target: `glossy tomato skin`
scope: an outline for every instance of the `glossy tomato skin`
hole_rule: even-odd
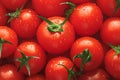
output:
[[[7,43],[3,43],[2,50],[2,56],[0,57],[5,58],[13,54],[16,49],[16,48],[18,44],[18,40],[17,35],[14,30],[13,30],[7,26],[0,26],[0,38],[1,38],[8,41],[12,43],[12,44]]]
[[[70,0],[32,0],[33,7],[38,14],[45,17],[59,16],[63,16],[64,14],[65,9],[69,6],[62,4],[64,5],[59,5],[64,2],[68,2]]]
[[[27,1],[30,1],[28,0],[0,0],[0,3],[4,6],[6,6],[4,7],[11,11],[15,11],[16,9],[21,7],[21,6],[25,5]]]
[[[25,80],[46,80],[44,75],[40,74],[36,74],[38,75],[34,75],[26,78]]]
[[[71,49],[70,55],[72,60],[74,59],[72,58],[78,54],[82,54],[80,53],[82,52],[86,49],[89,49],[90,53],[92,56],[91,55],[91,60],[87,63],[86,63],[84,67],[84,71],[86,72],[94,70],[100,66],[103,60],[104,55],[103,48],[100,42],[94,38],[90,37],[82,37],[78,39],[73,43],[73,45]],[[74,61],[74,62],[76,66],[76,67],[80,68],[81,63],[81,59],[77,59],[77,57]]]
[[[101,8],[102,11],[106,16],[111,16],[112,17],[112,16],[120,16],[120,8],[115,12],[115,9],[117,5],[117,3],[116,3],[117,0],[96,0],[97,5]],[[115,13],[114,12],[115,12]]]
[[[120,69],[119,71],[120,63],[119,65],[120,61],[120,55],[118,54],[117,56],[116,53],[113,49],[111,49],[106,53],[104,63],[105,61],[105,68],[108,72],[108,74],[109,72],[111,76],[117,79],[120,79]]]
[[[24,76],[20,73],[18,72],[16,67],[14,65],[10,64],[7,64],[0,67],[0,79],[3,80],[17,80],[15,79],[20,80],[24,80]]]
[[[98,31],[100,28],[103,21],[103,16],[101,11],[99,7],[94,3],[83,3],[85,4],[78,5],[74,10],[71,16],[70,17],[70,21],[73,25],[77,34],[80,36],[89,36],[94,35],[97,31],[98,33]]]
[[[37,14],[36,13],[36,12],[31,9],[23,9],[20,13],[19,17],[13,19],[10,23],[11,28],[16,31],[16,32],[20,38],[25,39],[29,39],[35,37],[36,31],[40,23],[40,19],[39,19]]]
[[[40,44],[47,52],[51,54],[56,54],[54,55],[58,54],[62,54],[68,50],[72,45],[75,39],[75,34],[74,29],[70,22],[68,20],[62,27],[63,31],[61,32],[50,32],[47,27],[48,27],[48,23],[44,21],[44,22],[41,23],[38,28],[37,33],[37,39]],[[59,17],[55,16],[57,17],[50,17],[49,20],[56,24],[59,24],[63,22],[64,20],[64,18],[63,17]]]
[[[4,8],[6,7],[3,7],[0,3],[0,26],[4,26],[6,24],[8,17],[6,16],[7,12],[8,11]]]
[[[110,78],[110,77],[106,71],[102,69],[98,69],[84,74],[81,76],[79,76],[78,80],[109,80]]]
[[[52,58],[47,64],[45,70],[46,80],[68,80],[68,73],[67,70],[62,66],[57,64],[61,64],[65,66],[69,69],[71,69],[73,67],[73,63],[69,58],[63,57],[54,57],[56,58]],[[54,75],[53,76],[53,74],[54,74]]]
[[[108,19],[103,23],[100,33],[101,38],[104,43],[108,44],[119,45],[120,43],[120,36],[119,38],[120,34],[120,18],[110,18]]]
[[[79,5],[79,4],[89,2],[91,0],[70,0],[71,2]]]
[[[30,67],[30,75],[36,74],[37,73],[41,71],[44,67],[46,63],[46,56],[44,51],[40,46],[40,45],[34,42],[32,42],[28,41],[27,43],[27,41],[22,43],[18,46],[18,48],[16,49],[22,50],[20,51],[24,52],[25,55],[29,57],[32,56],[34,56],[38,58],[33,58],[28,61],[28,63]],[[25,66],[22,66],[21,70],[20,68],[20,72],[24,73],[24,74],[28,75],[28,72]],[[17,50],[16,51],[14,55],[14,58],[17,59],[17,58],[21,58],[21,55],[19,51]],[[15,60],[15,64],[17,67],[18,68],[20,64],[20,62],[16,61]]]

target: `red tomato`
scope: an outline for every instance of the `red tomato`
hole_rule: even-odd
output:
[[[17,59],[22,59],[22,61],[15,61],[15,63],[18,69],[20,65],[20,64],[25,62],[25,64],[21,67],[20,71],[25,74],[27,75],[32,75],[37,73],[41,71],[44,67],[46,63],[46,57],[45,53],[41,47],[39,47],[41,46],[34,42],[24,42],[22,43],[18,46],[18,49],[23,52],[26,57],[26,58],[22,56],[18,50],[15,52],[14,58]],[[30,70],[30,74],[29,74],[29,70],[28,72],[27,67],[26,65],[25,67],[26,63],[28,63]],[[37,58],[30,58],[29,60],[25,59],[33,56]]]
[[[119,4],[119,2],[117,4],[117,1],[118,1],[120,0],[100,0],[96,0],[98,5],[101,9],[104,14],[108,16],[120,16],[120,8],[118,7],[117,11],[116,8],[118,5],[119,7],[120,2]]]
[[[11,11],[15,11],[16,9],[21,7],[21,6],[25,5],[26,2],[30,0],[0,0],[0,3],[4,5],[7,9]]]
[[[62,65],[66,66],[69,70],[73,67],[73,63],[69,58],[63,57],[56,57],[52,59],[47,63],[45,70],[46,80],[68,80],[68,73],[66,69],[64,69],[66,68],[62,66]],[[61,65],[58,64],[63,64]],[[71,78],[70,80],[72,80]]]
[[[106,53],[105,57],[105,61],[104,59],[105,63],[105,68],[111,76],[115,78],[120,80],[120,68],[119,70],[120,66],[120,55],[116,50],[112,49],[111,49]],[[119,51],[119,46],[118,49]]]
[[[94,70],[100,66],[102,62],[104,55],[103,49],[101,43],[97,40],[95,38],[89,37],[82,37],[78,39],[77,39],[74,43],[71,49],[70,55],[72,60],[74,61],[75,65],[79,68],[80,68],[82,64],[82,60],[79,58],[80,59],[77,58],[73,60],[74,57],[79,54],[83,54],[81,53],[86,49],[88,49],[91,55],[91,60],[87,63],[86,63],[84,67],[84,71],[90,71]]]
[[[74,41],[75,37],[75,33],[73,27],[69,21],[68,21],[62,26],[61,26],[63,30],[64,31],[58,32],[52,32],[49,30],[48,29],[49,24],[48,23],[44,21],[44,22],[41,23],[37,31],[37,39],[40,44],[48,53],[53,54],[61,54],[65,52],[70,48]],[[58,25],[64,21],[64,18],[62,17],[50,17],[49,20],[54,23]]]
[[[109,80],[110,78],[108,74],[105,70],[101,69],[97,69],[97,70],[87,73],[84,74],[79,77],[78,80]]]
[[[10,64],[7,64],[0,67],[0,79],[3,80],[24,80],[24,76],[20,73],[18,72],[16,67],[15,66]]]
[[[120,18],[108,18],[103,24],[103,25],[100,32],[101,38],[103,41],[104,42],[107,44],[119,45],[120,43]]]
[[[73,25],[77,34],[81,36],[85,36],[94,35],[97,31],[98,33],[98,31],[100,28],[103,21],[103,16],[99,7],[94,3],[83,3],[85,4],[78,5],[74,10],[71,16],[70,17],[70,21]]]
[[[40,74],[36,74],[38,75],[34,75],[26,78],[25,80],[46,80],[44,75]]]
[[[2,26],[6,24],[8,17],[6,16],[7,12],[5,8],[0,4],[0,26]]]
[[[70,0],[32,0],[33,7],[38,14],[39,12],[39,15],[46,17],[59,16],[63,16],[64,14],[64,12],[67,7],[67,5],[59,5],[64,2],[68,2]]]
[[[19,17],[13,19],[10,23],[12,29],[15,30],[19,37],[23,39],[29,39],[35,37],[36,31],[40,23],[40,20],[37,15],[36,12],[30,9],[23,9],[20,13]]]
[[[6,26],[0,26],[0,43],[2,47],[1,50],[2,48],[1,52],[2,52],[0,57],[4,58],[10,56],[12,53],[13,55],[14,50],[15,51],[18,44],[18,40],[17,35],[15,32],[16,31],[14,31],[10,28]],[[6,41],[7,41],[7,42],[6,43]],[[10,42],[10,43],[9,44],[9,42]]]

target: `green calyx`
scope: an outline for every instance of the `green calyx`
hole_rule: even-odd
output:
[[[114,55],[119,55],[120,53],[120,45],[116,46],[109,44],[110,47],[114,50],[115,50],[116,54]]]
[[[120,0],[114,0],[116,1],[116,5],[113,15],[117,12],[120,7]]]
[[[79,76],[80,75],[81,75],[84,69],[84,65],[90,61],[91,61],[92,56],[90,52],[89,53],[89,49],[85,49],[82,53],[78,54],[75,56],[74,56],[73,60],[77,59],[75,58],[80,58],[82,61],[80,68]]]
[[[51,32],[63,32],[62,26],[64,25],[69,18],[73,11],[75,7],[75,5],[73,3],[69,2],[63,2],[65,3],[61,3],[60,5],[67,4],[71,6],[71,10],[70,8],[68,11],[67,10],[65,14],[66,16],[65,20],[61,23],[60,24],[56,24],[52,22],[46,18],[41,16],[37,16],[43,20],[45,20],[49,25],[48,26],[48,30]]]
[[[17,58],[16,61],[20,62],[20,64],[18,68],[18,72],[22,67],[23,66],[25,66],[28,72],[29,77],[31,73],[30,72],[30,67],[28,63],[29,60],[34,58],[38,58],[40,57],[32,56],[29,57],[24,54],[25,53],[20,50],[18,50],[22,56],[21,58]]]
[[[23,5],[20,9],[16,9],[16,11],[11,13],[9,13],[6,15],[11,17],[8,19],[8,23],[15,18],[17,18],[20,14],[20,13],[23,8]]]
[[[74,80],[77,80],[75,74],[76,76],[76,72],[74,71],[74,67],[73,67],[70,69],[68,69],[65,65],[61,64],[57,64],[62,66],[67,70],[68,74],[68,80],[71,80],[72,77]]]
[[[3,39],[4,38],[0,38],[0,59],[2,55],[2,48],[4,43],[12,44],[12,43],[8,41]]]

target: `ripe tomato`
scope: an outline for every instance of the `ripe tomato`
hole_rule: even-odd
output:
[[[0,59],[1,57],[4,58],[10,56],[12,53],[13,55],[14,50],[15,51],[18,44],[18,40],[17,35],[15,32],[16,31],[14,31],[10,28],[6,26],[0,26],[0,45],[2,50],[0,52]]]
[[[104,14],[108,16],[120,16],[120,10],[119,3],[120,5],[119,0],[96,0],[97,4],[101,9]],[[117,1],[118,1],[118,2],[117,3]],[[117,9],[117,7],[118,7],[118,8]]]
[[[64,14],[64,12],[67,7],[67,5],[59,5],[64,2],[68,2],[70,0],[32,0],[33,7],[38,14],[39,12],[39,15],[46,17],[59,16],[63,16]]]
[[[74,10],[71,16],[70,17],[70,21],[73,25],[77,34],[81,36],[85,36],[94,35],[100,28],[103,21],[103,16],[101,11],[99,7],[94,3],[83,3],[85,4],[78,5]]]
[[[37,73],[41,71],[44,67],[46,63],[46,57],[45,53],[41,47],[37,43],[33,42],[26,42],[28,41],[21,43],[18,47],[15,53],[14,58],[18,60],[15,61],[15,63],[18,69],[20,69],[20,73],[21,72],[27,75],[32,75]],[[20,67],[19,67],[22,63],[23,65]],[[28,70],[28,66],[29,68],[31,70]],[[22,51],[23,54],[21,54]],[[29,58],[31,59],[28,59]]]
[[[5,8],[0,4],[0,26],[4,26],[6,24],[8,17],[6,16],[7,12]]]
[[[78,80],[109,80],[110,78],[110,77],[106,71],[102,69],[97,69],[97,70],[83,74],[84,75],[79,76]]]
[[[75,56],[79,54],[83,54],[81,53],[86,49],[88,49],[91,55],[91,60],[87,63],[84,65],[84,71],[90,71],[94,70],[100,66],[103,60],[104,55],[102,46],[100,42],[94,38],[90,37],[82,37],[78,39],[74,42],[74,43],[71,49],[70,55],[72,60],[73,60],[75,64],[79,69],[81,67],[83,59],[82,61],[81,58],[76,58],[74,59]]]
[[[13,11],[14,11],[18,8],[19,8],[24,5],[25,5],[26,2],[30,0],[0,0],[0,3],[5,6],[8,10]]]
[[[68,73],[64,66],[66,66],[68,70],[69,69],[70,70],[73,67],[73,62],[69,58],[66,58],[66,57],[56,57],[51,59],[47,64],[45,69],[46,80],[68,80]],[[59,65],[59,64],[62,64],[62,65]],[[61,66],[64,65],[64,66]],[[72,80],[72,79],[69,79]],[[69,75],[70,76],[70,75]]]
[[[73,3],[78,4],[78,5],[82,3],[89,2],[91,0],[69,0]]]
[[[44,21],[39,25],[37,32],[37,39],[40,44],[48,53],[53,54],[61,54],[65,52],[70,48],[74,41],[75,37],[75,33],[73,27],[69,21],[68,21],[62,26],[59,25],[65,20],[63,17],[49,17],[51,18],[47,18],[52,22],[53,22],[55,26],[52,27],[57,27],[59,26],[64,30],[60,32],[53,32],[48,29],[48,26],[53,26]],[[55,28],[54,28],[55,30],[57,29]]]
[[[40,20],[37,15],[36,12],[30,9],[24,9],[19,13],[21,14],[17,16],[19,17],[14,18],[10,23],[11,28],[16,31],[16,32],[20,38],[25,39],[29,39],[35,37],[36,31],[40,23]]]
[[[10,64],[7,64],[0,67],[0,79],[3,80],[24,80],[24,76],[20,73],[18,72],[16,67],[15,66]]]
[[[34,75],[26,78],[25,80],[46,80],[44,75],[40,74],[36,74],[38,75]]]
[[[108,44],[119,45],[120,43],[120,36],[119,38],[120,34],[120,18],[108,18],[103,24],[100,32],[101,38],[104,43]]]
[[[119,54],[120,47],[113,47],[115,48],[111,49],[106,53],[104,63],[105,61],[105,68],[111,76],[119,80],[120,80],[120,68],[119,70],[120,64],[120,52]]]

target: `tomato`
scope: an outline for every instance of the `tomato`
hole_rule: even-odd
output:
[[[115,47],[111,49],[106,53],[104,63],[105,61],[105,68],[109,73],[111,76],[115,78],[120,80],[120,73],[119,75],[120,71],[120,68],[119,70],[120,64],[120,57],[119,50],[119,46],[117,47]]]
[[[25,74],[30,76],[31,75],[35,74],[41,71],[44,67],[46,63],[46,56],[44,51],[40,46],[40,45],[34,42],[27,41],[22,43],[18,46],[18,47],[14,55],[14,58],[18,60],[15,61],[15,63],[17,67],[20,71],[21,72]],[[20,67],[20,66],[22,63],[23,65]],[[21,53],[22,51],[22,55]],[[29,70],[28,68],[29,66]],[[28,59],[29,58],[31,59]]]
[[[63,16],[64,14],[64,12],[67,7],[67,5],[59,5],[64,2],[68,2],[70,0],[32,0],[33,7],[38,14],[39,12],[39,15],[46,17],[59,16]]]
[[[78,5],[74,10],[70,17],[70,21],[73,25],[77,34],[80,36],[90,36],[95,34],[96,33],[97,33],[101,26],[103,21],[103,16],[101,11],[99,7],[94,3],[83,3],[85,4]]]
[[[36,31],[40,23],[40,20],[37,15],[36,12],[30,9],[24,9],[19,13],[21,14],[17,16],[19,17],[14,18],[10,23],[11,28],[16,31],[17,34],[20,38],[25,39],[29,39],[35,37],[36,33]]]
[[[14,30],[13,30],[7,26],[0,26],[0,46],[2,50],[0,52],[0,56],[1,54],[0,58],[3,57],[1,58],[5,58],[13,54],[14,50],[15,51],[18,44],[18,40],[17,35]]]
[[[47,64],[45,70],[46,80],[68,80],[68,73],[65,67],[63,67],[66,66],[69,71],[73,66],[73,62],[68,58],[64,57],[54,57],[56,58],[52,58]],[[65,66],[61,66],[63,65],[64,65]],[[63,64],[61,65],[59,64]],[[72,80],[71,78],[70,80]],[[70,75],[69,74],[69,76],[70,76]]]
[[[7,12],[8,11],[4,8],[6,7],[3,7],[0,3],[0,26],[4,26],[6,24],[8,17],[6,16]]]
[[[102,12],[107,16],[120,16],[120,11],[119,4],[120,4],[119,0],[96,0],[97,5],[101,8]],[[118,2],[117,3],[117,1],[118,1]],[[118,7],[118,8],[117,9],[117,7]]]
[[[45,76],[41,74],[36,74],[38,75],[34,75],[26,78],[25,80],[45,80]]]
[[[13,11],[14,11],[18,8],[19,8],[24,5],[25,5],[27,1],[30,1],[28,0],[0,0],[0,3],[5,6],[8,10]]]
[[[106,20],[105,21],[102,26],[100,33],[102,41],[107,44],[119,45],[120,43],[120,36],[119,38],[120,34],[120,18],[109,18]]]
[[[103,60],[104,55],[103,48],[100,42],[94,38],[90,37],[82,37],[80,38],[79,38],[74,42],[72,48],[71,46],[71,50],[70,54],[71,58],[75,64],[76,66],[76,67],[80,68],[82,64],[82,60],[83,62],[82,58],[76,58],[74,59],[75,56],[79,54],[83,54],[83,51],[86,49],[88,49],[91,55],[91,60],[87,63],[84,65],[84,72],[89,71],[90,71],[94,70],[100,66]]]
[[[53,54],[62,54],[68,50],[69,50],[69,49],[73,43],[75,38],[75,34],[74,29],[70,22],[68,21],[63,25],[62,26],[60,25],[65,19],[62,17],[61,17],[55,16],[57,17],[52,17],[48,18],[52,23],[52,25],[47,23],[48,22],[43,21],[39,26],[37,32],[37,39],[40,44],[48,53]],[[62,29],[63,31],[53,31],[57,28],[59,29],[60,26],[60,30]],[[50,26],[57,27],[52,29],[54,30],[52,31],[48,29],[52,27]]]
[[[105,70],[101,69],[97,69],[97,70],[83,74],[84,75],[79,76],[79,79],[77,80],[109,80],[110,78],[108,74]]]
[[[0,79],[3,80],[17,80],[15,79],[20,80],[24,80],[24,76],[20,73],[18,72],[16,67],[15,66],[10,64],[7,64],[0,67]]]

